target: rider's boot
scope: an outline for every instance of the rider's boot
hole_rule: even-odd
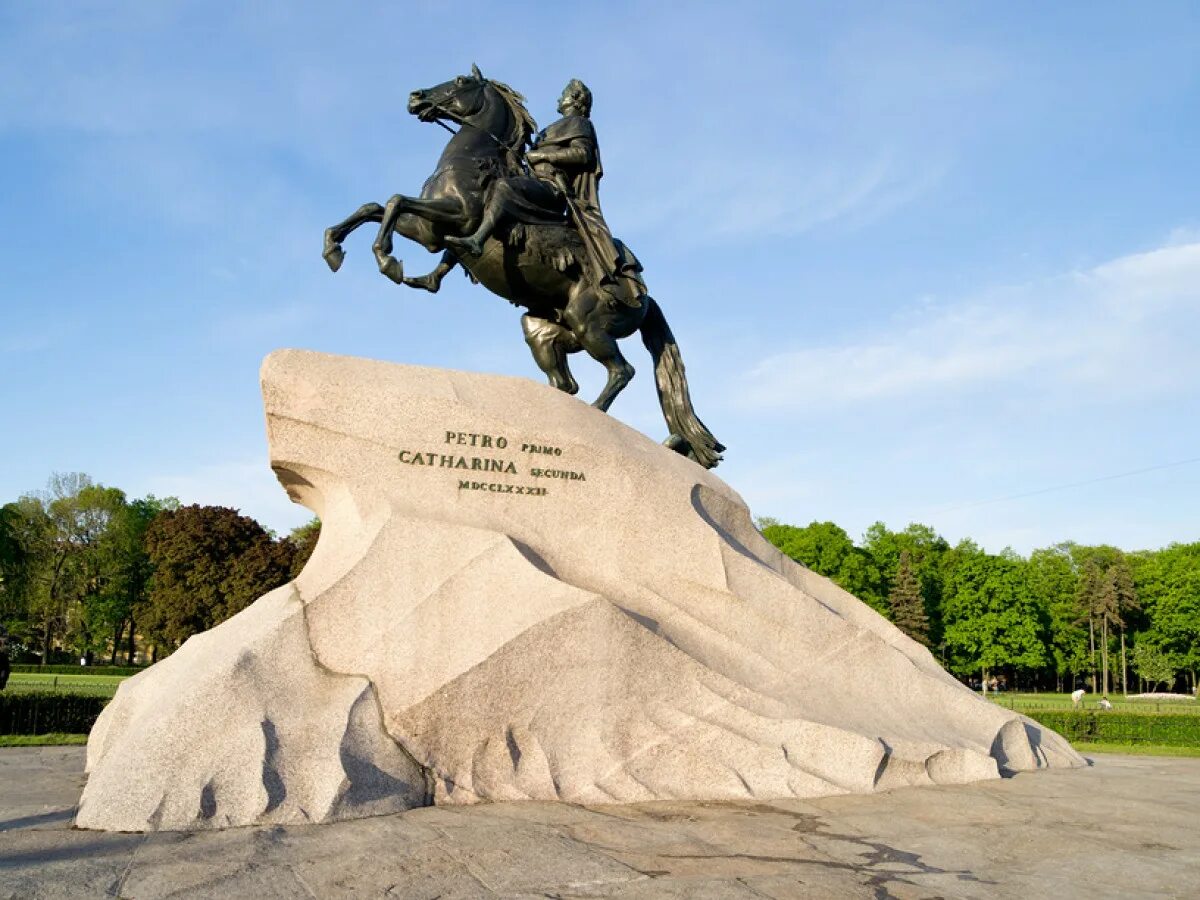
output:
[[[445,237],[445,244],[457,252],[477,256],[482,255],[485,241],[495,229],[497,222],[497,216],[493,210],[489,209],[485,211],[479,226],[472,235],[462,237],[450,236]]]
[[[486,238],[479,238],[474,235],[465,237],[447,236],[445,240],[446,245],[454,250],[461,255],[481,256],[483,249],[483,244]]]
[[[635,309],[641,307],[647,296],[644,282],[633,272],[626,271],[621,273],[613,292],[619,301],[626,306]]]

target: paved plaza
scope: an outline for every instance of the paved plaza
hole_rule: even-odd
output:
[[[1090,769],[1037,772],[1001,781],[775,803],[657,803],[589,808],[556,804],[505,804],[420,809],[404,814],[318,826],[231,829],[224,832],[133,834],[73,830],[72,815],[84,781],[82,747],[0,749],[0,898],[272,898],[397,897],[418,900],[484,897],[757,898],[832,897],[899,898],[1196,897],[1200,892],[1200,759],[1095,755]]]

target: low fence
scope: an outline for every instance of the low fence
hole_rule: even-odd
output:
[[[96,683],[89,683],[80,678],[69,676],[52,676],[35,678],[20,674],[14,674],[8,680],[5,693],[22,693],[39,692],[73,694],[80,694],[110,698],[115,694],[120,682],[115,679],[100,681]]]
[[[1036,713],[1049,712],[1100,712],[1095,698],[1088,697],[1077,710],[1069,699],[1033,700],[1023,697],[1016,698],[1002,695],[991,695],[989,699],[1001,706],[1031,716]],[[1119,698],[1114,701],[1115,712],[1134,714],[1151,714],[1200,716],[1200,704],[1193,700],[1168,701],[1128,700]]]
[[[34,735],[54,733],[84,734],[89,732],[109,698],[100,696],[44,692],[0,694],[0,735]]]
[[[1114,712],[1110,711],[1052,711],[1026,710],[1023,714],[1060,734],[1069,741],[1086,743],[1093,742],[1134,745],[1141,744],[1152,744],[1164,746],[1200,747],[1200,717],[1163,714]]]
[[[120,676],[127,677],[138,673],[144,670],[146,666],[108,666],[104,665],[84,666],[65,664],[59,664],[42,666],[35,664],[15,663],[10,666],[12,674],[71,675],[94,676]]]
[[[1200,747],[1200,717],[1104,711],[1049,711],[1031,710],[1025,712],[1030,718],[1058,732],[1069,741],[1082,743],[1149,744],[1164,746]],[[57,732],[80,734],[88,733],[110,698],[91,694],[38,691],[23,693],[0,693],[0,735],[33,735]]]

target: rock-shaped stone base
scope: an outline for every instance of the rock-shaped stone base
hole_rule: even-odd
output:
[[[124,684],[93,730],[78,826],[121,830],[188,829],[274,822],[326,821],[429,804],[528,799],[586,803],[800,797],[995,778],[1003,773],[1084,763],[1060,736],[976,696],[941,669],[929,653],[847,592],[789,560],[760,536],[740,498],[716,476],[572,397],[522,379],[402,366],[296,350],[270,355],[262,369],[272,464],[291,496],[323,519],[319,545],[301,576]]]
[[[201,829],[253,823],[316,822],[399,811],[428,803],[431,791],[424,768],[386,735],[375,689],[364,676],[336,674],[322,668],[312,654],[304,621],[304,609],[293,584],[269,593],[220,626],[189,640],[177,653],[123,683],[88,739],[88,781],[75,824],[81,827],[128,831]]]

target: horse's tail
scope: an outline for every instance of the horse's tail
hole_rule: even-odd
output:
[[[643,341],[654,361],[656,386],[663,414],[671,433],[667,442],[686,452],[689,456],[706,468],[713,468],[720,462],[725,448],[712,434],[697,416],[693,408],[687,383],[684,364],[673,334],[658,304],[647,296],[647,311],[640,328]],[[680,441],[686,442],[686,448],[679,446]]]

